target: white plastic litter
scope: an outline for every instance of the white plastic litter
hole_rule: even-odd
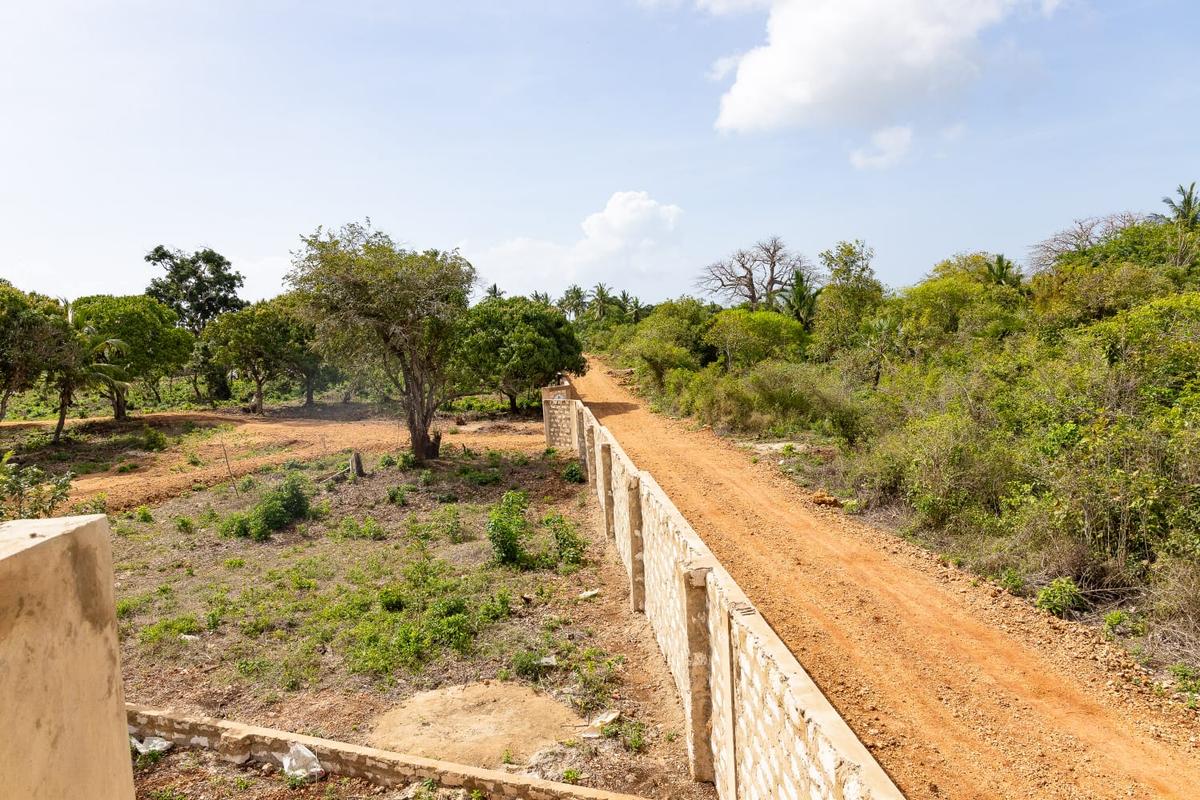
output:
[[[325,772],[314,753],[306,747],[298,743],[292,742],[289,748],[289,752],[281,758],[282,771],[289,777],[316,780],[324,776]]]
[[[598,739],[602,737],[604,727],[616,721],[620,718],[621,714],[620,710],[612,710],[604,712],[592,719],[587,728],[580,733],[581,737],[587,739]]]
[[[595,597],[600,594],[600,589],[593,589],[582,592],[578,595],[578,599],[583,600],[587,600]]]
[[[130,744],[138,753],[143,755],[148,753],[157,752],[165,752],[172,748],[173,743],[160,737],[154,736],[149,736],[140,742],[134,737],[130,736]]]

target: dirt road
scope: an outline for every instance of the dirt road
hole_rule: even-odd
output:
[[[138,469],[125,474],[113,469],[76,478],[70,501],[75,502],[104,494],[108,510],[117,511],[174,497],[196,485],[207,486],[256,471],[265,465],[277,465],[289,460],[312,460],[350,448],[367,454],[394,453],[408,446],[408,436],[402,425],[394,420],[377,418],[349,419],[332,416],[282,416],[254,417],[234,414],[181,412],[143,415],[136,420],[158,426],[181,425],[185,422],[221,426],[216,433],[189,446],[186,453],[175,447],[160,453],[137,455]],[[468,446],[477,449],[538,451],[544,447],[541,422],[473,422],[448,429],[442,447]]]
[[[1200,798],[1200,728],[1196,715],[1132,685],[1142,675],[1123,653],[1080,626],[1056,620],[972,577],[940,564],[934,557],[897,537],[808,502],[808,495],[767,464],[753,464],[748,453],[706,431],[652,413],[594,361],[590,373],[575,383],[583,399],[641,468],[650,471],[909,798]]]

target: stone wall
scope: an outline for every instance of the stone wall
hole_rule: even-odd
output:
[[[630,577],[632,607],[646,613],[683,703],[690,769],[695,779],[714,782],[721,800],[895,800],[903,796],[649,473],[638,470],[613,436],[579,400],[563,400],[574,407],[574,440],[586,462],[613,543]]]
[[[129,746],[125,733],[124,706],[113,590],[109,524],[103,515],[14,521],[0,525],[0,765],[2,769],[0,796],[30,800],[74,798],[101,800],[130,800],[134,794]]]
[[[327,773],[339,776],[359,777],[383,787],[404,787],[430,778],[443,787],[481,791],[491,800],[644,800],[636,796],[554,782],[532,777],[462,765],[200,716],[160,711],[131,704],[127,708],[128,733],[140,738],[151,735],[162,737],[180,746],[214,749],[226,760],[239,765],[252,761],[279,765],[293,742],[309,747]],[[129,759],[127,746],[123,758],[128,765]],[[85,797],[63,794],[55,797]],[[132,790],[124,798],[133,797]]]

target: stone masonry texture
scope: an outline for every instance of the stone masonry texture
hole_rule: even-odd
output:
[[[571,410],[550,409],[545,414],[574,420],[574,442],[593,467],[592,487],[611,527],[614,544],[632,584],[635,574],[643,580],[643,608],[682,701],[692,774],[714,783],[721,800],[894,800],[904,797],[648,472],[639,471],[615,438],[578,399],[569,399]],[[636,505],[629,492],[637,492]]]

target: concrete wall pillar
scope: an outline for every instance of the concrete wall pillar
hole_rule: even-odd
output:
[[[611,538],[615,537],[614,501],[613,486],[612,448],[611,443],[602,443],[600,447],[600,494],[604,513],[606,534]]]
[[[115,610],[109,525],[104,515],[13,521],[0,525],[0,763],[3,767],[1,796],[27,800],[56,800],[81,797],[91,800],[130,800],[134,795]]]
[[[636,612],[645,612],[645,590],[644,548],[640,484],[640,477],[636,475],[626,475],[625,483],[627,502],[627,514],[629,522],[629,535],[628,550],[630,558],[630,595],[631,609]]]
[[[705,566],[682,565],[680,570],[688,659],[689,695],[687,730],[690,775],[694,781],[713,782],[714,776],[711,730],[712,720],[712,705],[710,681],[710,650],[711,646],[708,622],[707,579],[712,567]]]
[[[586,462],[588,482],[590,488],[596,491],[597,483],[597,473],[595,439],[595,426],[587,426],[585,435],[586,449]]]

